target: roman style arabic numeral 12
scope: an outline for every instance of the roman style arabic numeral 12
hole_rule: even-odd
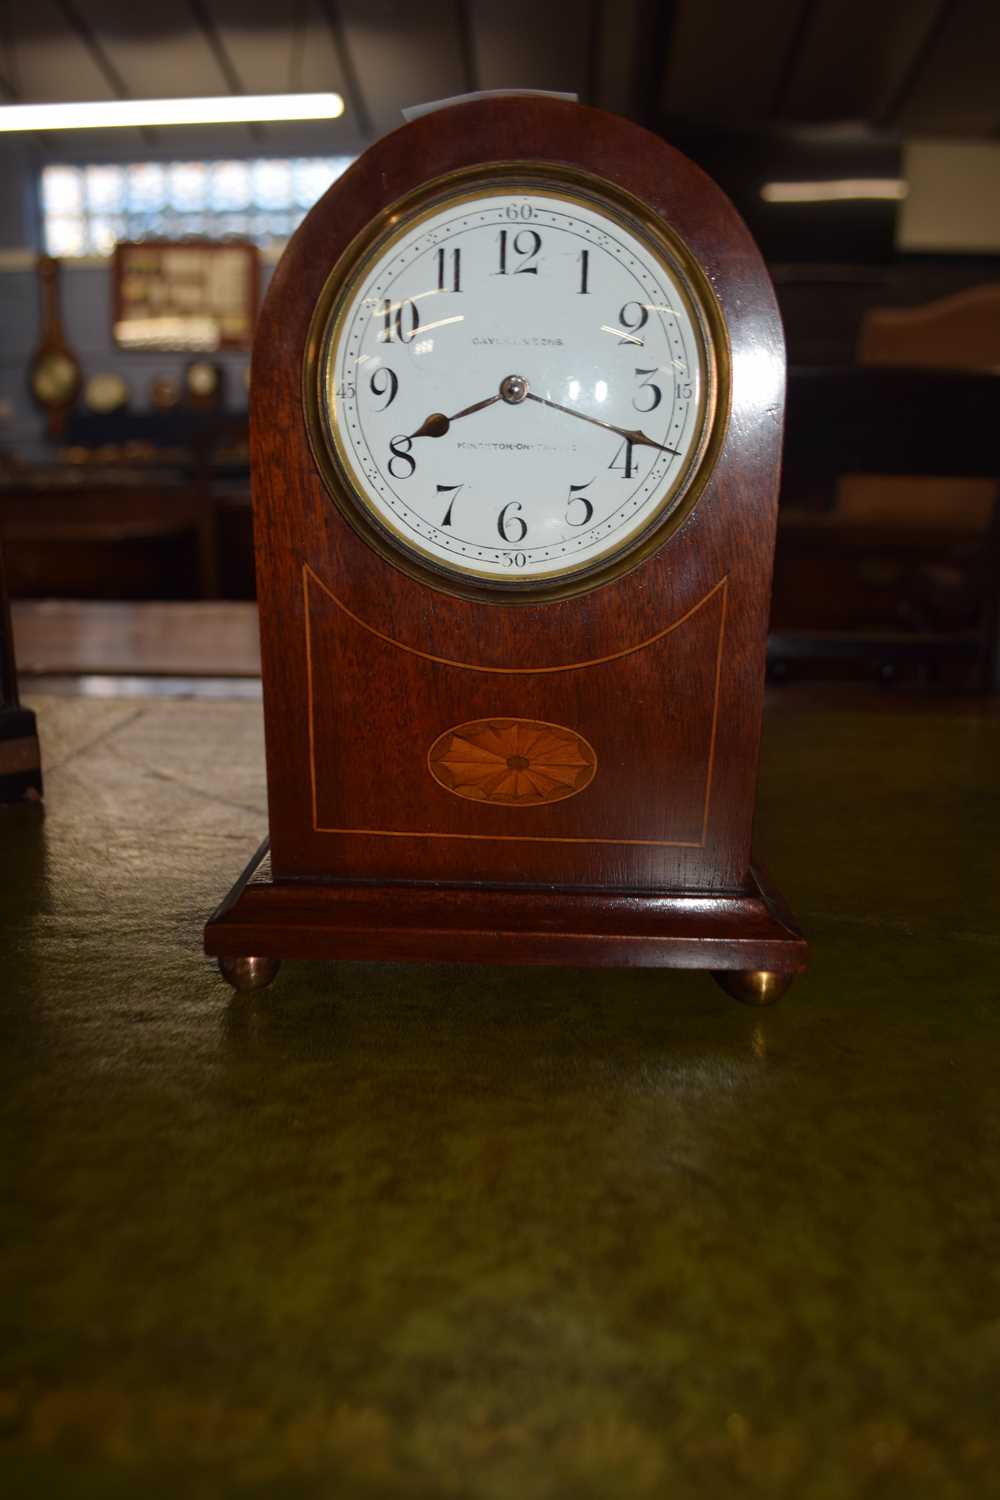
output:
[[[589,278],[589,257],[590,253],[589,249],[585,248],[579,252],[580,266],[580,279],[579,294],[588,294],[589,290],[588,280]]]
[[[522,263],[514,268],[513,274],[538,274],[538,267],[527,263],[539,255],[542,243],[541,235],[536,230],[527,229],[516,232],[510,242],[514,254],[523,257]],[[508,229],[501,229],[499,233],[499,270],[493,274],[508,275],[508,241],[510,237]]]
[[[461,248],[454,248],[449,252],[443,247],[439,247],[436,252],[437,266],[437,291],[446,291],[446,280],[447,260],[450,253],[451,259],[451,290],[456,293],[461,292]]]

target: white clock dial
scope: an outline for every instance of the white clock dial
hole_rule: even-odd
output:
[[[638,230],[587,197],[534,188],[522,191],[503,185],[462,195],[398,228],[360,265],[327,328],[320,364],[320,411],[338,463],[356,497],[384,535],[431,567],[489,583],[524,584],[590,571],[631,547],[677,508],[703,446],[712,369],[705,327],[679,269]]]

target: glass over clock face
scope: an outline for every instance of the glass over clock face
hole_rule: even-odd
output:
[[[403,565],[415,566],[433,582],[535,596],[547,588],[596,582],[664,540],[689,510],[699,473],[703,476],[718,396],[717,342],[705,307],[712,293],[697,288],[676,249],[663,234],[592,191],[503,182],[455,192],[398,219],[358,259],[326,310],[316,358],[313,420],[331,490],[356,524]]]

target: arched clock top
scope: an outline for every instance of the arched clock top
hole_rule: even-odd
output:
[[[344,605],[373,628],[409,646],[449,654],[457,634],[473,638],[482,661],[501,665],[527,639],[535,656],[553,660],[601,655],[648,638],[695,606],[725,575],[738,592],[754,566],[747,531],[769,544],[774,518],[784,368],[780,325],[766,271],[736,212],[708,178],[664,142],[612,116],[545,98],[459,104],[405,127],[371,148],[330,190],[300,227],[275,275],[261,315],[254,355],[253,422],[255,504],[260,528],[287,537],[290,564],[306,562]],[[579,611],[573,600],[589,590],[593,607]]]

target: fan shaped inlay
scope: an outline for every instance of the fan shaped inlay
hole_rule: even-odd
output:
[[[597,757],[590,743],[571,728],[545,722],[523,719],[499,718],[473,721],[448,730],[435,741],[428,754],[428,766],[435,780],[446,790],[469,800],[515,807],[529,807],[556,802],[581,792],[592,781],[597,769]]]

